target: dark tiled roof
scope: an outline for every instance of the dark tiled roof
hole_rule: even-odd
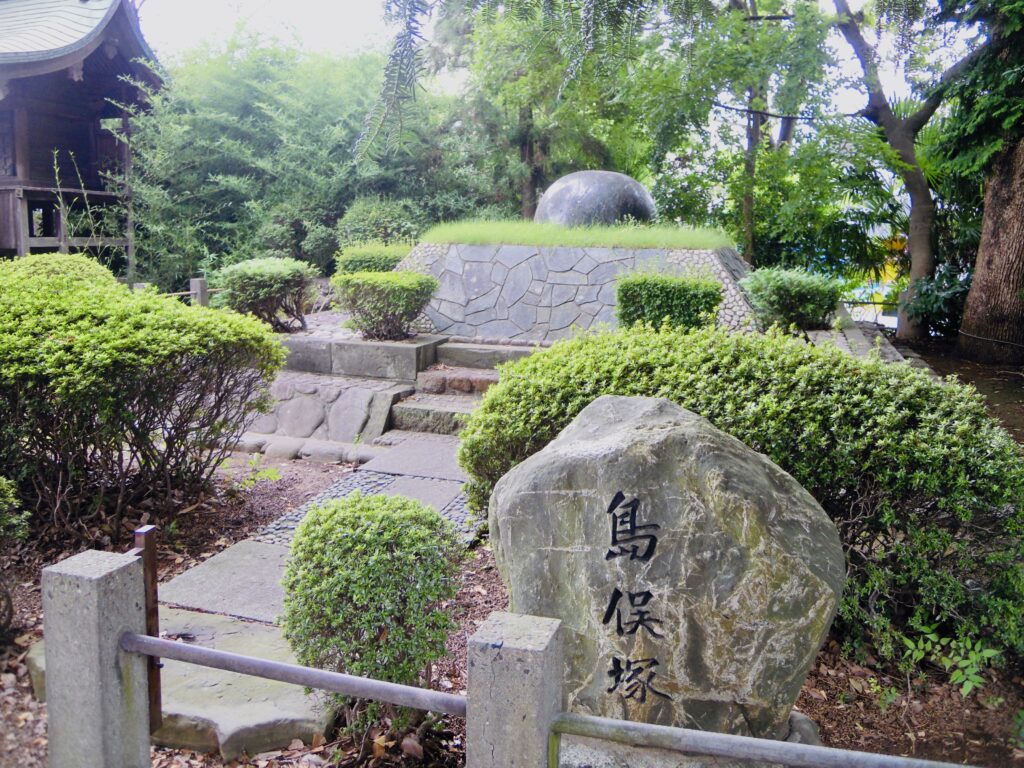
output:
[[[135,10],[128,0],[0,0],[0,64],[26,64],[46,61],[87,49],[102,33],[123,4],[141,51],[151,55],[139,29]]]

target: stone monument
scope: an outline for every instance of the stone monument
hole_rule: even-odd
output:
[[[569,174],[559,179],[550,186],[541,197],[534,218],[535,222],[548,222],[568,226],[611,225],[628,218],[643,222],[652,221],[656,215],[655,203],[647,189],[636,180],[624,174],[606,171],[582,171]]]
[[[837,530],[822,508],[796,481],[766,458],[696,415],[664,399],[604,396],[594,401],[548,446],[513,469],[498,482],[490,501],[489,524],[499,568],[510,590],[512,612],[562,619],[570,649],[569,710],[600,716],[768,738],[787,738],[790,710],[835,614],[845,578],[845,561]]]

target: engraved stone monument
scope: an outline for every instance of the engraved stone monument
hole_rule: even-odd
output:
[[[817,502],[791,477],[766,458],[694,414],[666,400],[605,396],[594,401],[549,445],[501,478],[490,501],[489,522],[499,568],[510,589],[512,612],[562,619],[570,652],[569,710],[608,717],[770,738],[786,738],[790,710],[834,616],[845,577],[845,560],[836,528]]]

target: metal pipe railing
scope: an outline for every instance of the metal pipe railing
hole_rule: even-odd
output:
[[[736,761],[784,764],[796,768],[964,768],[953,764],[862,752],[851,751],[787,742],[624,721],[564,712],[552,724],[548,764],[553,768],[558,766],[561,735],[571,735],[609,741],[633,747],[655,748],[683,753],[689,756],[721,757]]]
[[[353,697],[464,717],[466,713],[466,697],[408,686],[263,659],[131,633],[121,635],[120,648],[126,652],[172,660],[293,684]]]

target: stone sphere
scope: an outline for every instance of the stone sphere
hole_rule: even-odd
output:
[[[566,175],[552,184],[542,196],[534,218],[535,222],[548,222],[566,226],[611,225],[628,218],[644,222],[650,221],[656,217],[656,208],[653,198],[646,188],[633,178],[621,173],[605,171],[581,171]]]

